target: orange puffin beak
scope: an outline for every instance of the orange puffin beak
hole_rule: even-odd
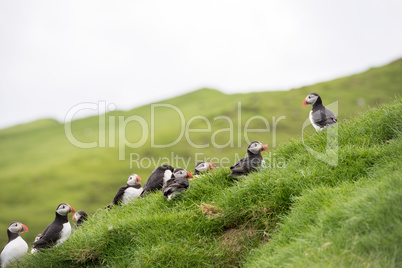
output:
[[[306,99],[304,99],[303,102],[303,106],[308,106],[308,102],[307,104]]]
[[[71,206],[69,206],[69,210],[68,213],[74,213],[75,211],[75,209]]]
[[[23,229],[22,227],[20,230],[20,232],[23,233],[28,232],[28,229],[26,225],[22,224]],[[24,230],[21,230],[22,229]]]
[[[268,150],[267,146],[265,146],[265,145],[261,143],[261,145],[264,147],[259,150],[264,151]]]
[[[188,174],[187,178],[190,179],[194,178],[192,174],[193,173],[187,172]]]

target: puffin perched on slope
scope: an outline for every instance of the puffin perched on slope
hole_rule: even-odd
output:
[[[316,93],[312,92],[314,93],[311,93],[305,98],[303,102],[303,106],[312,105],[312,109],[309,114],[309,117],[310,121],[316,130],[317,132],[322,130],[324,127],[337,123],[337,119],[334,113],[330,110],[325,107],[322,103],[321,97]]]
[[[87,220],[88,216],[88,215],[85,211],[81,210],[79,211],[78,211],[73,215],[72,219],[76,221],[77,221],[76,225],[74,225],[73,229],[75,229],[79,227],[83,224],[83,222]]]
[[[58,206],[55,212],[55,220],[49,225],[45,229],[42,233],[40,239],[31,244],[34,245],[34,249],[48,248],[65,242],[71,233],[71,226],[68,220],[68,214],[75,212],[74,208],[66,203],[62,203],[58,205]]]
[[[179,168],[175,169],[169,180],[165,181],[163,187],[162,191],[164,196],[169,200],[175,196],[179,195],[182,192],[186,190],[189,186],[189,179],[193,178],[193,175],[189,172],[182,168]]]
[[[194,175],[198,175],[204,172],[207,173],[211,170],[215,168],[216,166],[216,165],[210,162],[198,162],[195,167],[195,170]]]
[[[158,167],[153,171],[143,187],[143,192],[141,193],[141,197],[150,192],[153,191],[162,189],[164,182],[170,179],[174,170],[173,166],[167,165],[163,165]]]
[[[28,245],[22,238],[19,234],[20,233],[28,232],[28,228],[23,224],[19,222],[12,222],[9,226],[7,230],[8,239],[8,243],[6,245],[2,250],[0,256],[0,263],[2,268],[6,267],[8,265],[12,262],[22,257],[27,253],[28,249]]]
[[[267,150],[267,147],[263,144],[258,141],[255,141],[251,142],[247,149],[247,157],[243,158],[236,162],[236,164],[231,167],[230,166],[231,174],[228,175],[235,178],[243,175],[247,175],[249,172],[254,171],[262,164],[264,164],[264,161],[262,155],[261,157],[261,152]]]
[[[140,195],[142,193],[143,189],[140,183],[141,179],[139,175],[135,174],[131,174],[133,175],[130,175],[127,181],[127,185],[125,186],[120,187],[115,196],[112,202],[108,207],[110,208],[111,206],[121,204],[121,203],[125,204],[133,200],[136,200]]]

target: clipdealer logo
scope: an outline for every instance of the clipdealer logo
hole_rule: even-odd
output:
[[[243,118],[241,101],[237,103],[237,112],[235,120],[228,116],[224,115],[220,115],[210,119],[201,115],[196,115],[186,119],[184,114],[176,105],[160,103],[150,105],[150,119],[147,121],[144,117],[134,114],[128,116],[120,115],[107,115],[107,113],[116,110],[116,105],[112,103],[108,105],[105,100],[97,103],[93,103],[87,102],[78,104],[72,107],[65,116],[65,134],[70,143],[77,147],[85,149],[94,148],[114,147],[119,147],[119,160],[125,160],[127,147],[133,149],[142,147],[149,142],[151,148],[168,148],[173,146],[185,139],[190,146],[197,149],[207,148],[211,146],[215,148],[240,147],[245,143],[248,145],[251,141],[249,137],[250,133],[267,133],[271,132],[272,140],[270,147],[275,148],[277,143],[276,140],[276,130],[279,122],[286,119],[287,116],[271,117],[271,123],[266,117],[259,115],[255,115],[247,118]],[[84,141],[75,136],[72,122],[77,115],[81,112],[90,110],[95,111],[98,118],[98,137],[91,141]],[[174,113],[178,124],[180,127],[179,132],[173,141],[163,143],[157,140],[157,132],[162,130],[156,128],[157,116],[166,113]],[[210,139],[202,144],[198,144],[191,139],[191,133],[209,133]],[[128,124],[133,124],[134,122],[137,126],[135,135],[140,137],[136,142],[132,142],[128,139],[130,135],[127,131]],[[202,128],[192,128],[193,123],[201,123],[206,127]],[[214,124],[225,125],[226,127],[217,129],[212,131]],[[251,128],[253,122],[258,122],[261,128]],[[228,138],[223,142],[217,138],[218,135]],[[240,123],[245,120],[244,126]]]

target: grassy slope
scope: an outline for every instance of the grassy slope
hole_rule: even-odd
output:
[[[106,131],[106,148],[81,149],[74,146],[66,138],[64,125],[52,120],[42,120],[6,129],[0,130],[0,183],[0,202],[1,206],[0,223],[0,230],[5,230],[11,221],[17,220],[27,224],[31,231],[24,236],[30,242],[50,222],[57,204],[61,202],[68,202],[78,210],[83,209],[91,214],[111,201],[118,187],[124,184],[129,174],[137,173],[145,180],[154,168],[154,164],[144,167],[130,166],[129,153],[138,153],[141,159],[151,157],[156,161],[163,157],[170,157],[172,152],[188,161],[190,172],[199,158],[215,156],[221,159],[227,157],[227,163],[215,163],[225,168],[233,164],[236,154],[241,158],[248,144],[241,133],[237,133],[238,124],[243,129],[246,121],[256,115],[265,117],[269,122],[270,132],[249,134],[250,140],[260,140],[271,149],[279,144],[299,135],[301,127],[310,110],[300,104],[308,93],[315,91],[323,96],[325,104],[339,100],[339,117],[341,121],[379,103],[388,101],[402,92],[402,59],[385,66],[371,69],[363,73],[319,84],[283,92],[267,92],[227,95],[214,90],[204,89],[161,102],[175,105],[182,111],[187,120],[195,115],[205,116],[213,124],[211,133],[190,134],[191,140],[197,144],[210,144],[206,149],[193,148],[184,137],[175,145],[168,148],[151,148],[149,136],[144,146],[134,149],[125,147],[125,160],[119,160],[118,134],[123,132],[114,127],[116,147],[109,143],[109,133]],[[180,123],[178,115],[171,110],[159,109],[156,113],[156,127],[155,136],[157,143],[170,143],[180,134]],[[99,120],[96,116],[73,121],[72,125],[74,135],[81,141],[98,141]],[[211,145],[211,136],[213,131],[231,126],[225,120],[214,120],[216,116],[229,116],[233,121],[233,146],[218,148]],[[112,117],[118,122],[119,115],[125,118],[132,115],[140,115],[150,124],[151,105],[147,105],[128,111],[115,111],[106,115],[106,130],[109,129],[109,122]],[[125,133],[130,141],[135,142],[141,138],[141,127],[133,122],[127,125]],[[229,132],[223,132],[215,136],[218,144],[228,143]],[[272,117],[286,116],[286,119],[279,121],[276,132],[272,130],[273,124]],[[192,128],[205,128],[206,124],[199,120],[191,124]],[[250,128],[264,128],[262,121],[252,121]],[[0,245],[4,244],[7,239],[4,232],[0,237]],[[238,102],[241,102],[241,120],[238,119]],[[174,166],[185,166],[182,162],[173,162]],[[240,135],[240,144],[237,142]]]
[[[35,266],[50,267],[82,266],[125,267],[200,267],[257,266],[261,267],[276,266],[348,266],[365,267],[369,266],[398,267],[402,264],[401,232],[402,210],[400,204],[402,200],[402,155],[402,98],[380,108],[371,110],[355,120],[339,124],[339,166],[330,166],[316,159],[305,150],[304,144],[324,153],[326,145],[326,131],[306,135],[303,142],[296,138],[278,149],[276,157],[284,160],[287,168],[267,168],[236,181],[228,178],[229,169],[221,169],[191,182],[191,189],[169,202],[158,192],[140,200],[108,211],[100,210],[62,245],[42,253],[29,256],[20,263],[21,267]]]
[[[276,267],[280,266],[299,267],[400,267],[402,263],[402,247],[400,243],[402,236],[401,226],[402,222],[402,209],[400,205],[402,201],[402,172],[400,167],[402,163],[398,161],[391,161],[373,172],[366,178],[353,183],[349,182],[343,183],[336,187],[317,187],[304,191],[301,196],[297,197],[289,215],[285,217],[271,244],[264,245],[250,256],[247,260],[247,266],[254,267]]]

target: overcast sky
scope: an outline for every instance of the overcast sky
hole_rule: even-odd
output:
[[[205,87],[213,88],[229,93],[290,89],[366,70],[371,67],[383,65],[402,56],[402,1],[366,0],[291,1],[217,0],[194,1],[190,0],[70,1],[37,1],[0,0],[0,128],[49,116],[63,122],[68,111],[78,103],[104,101],[115,104],[118,109],[129,109]]]

